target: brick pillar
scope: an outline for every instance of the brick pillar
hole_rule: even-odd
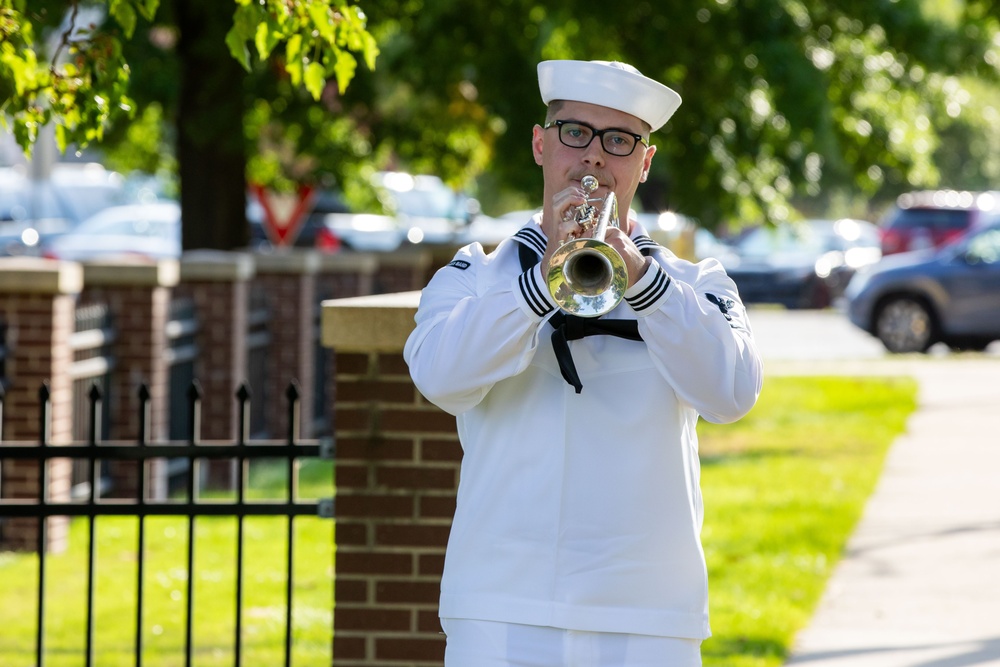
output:
[[[375,277],[379,267],[379,257],[372,253],[345,252],[320,255],[320,266],[317,281],[317,297],[320,302],[331,299],[369,295],[374,292]]]
[[[256,256],[257,277],[253,289],[260,289],[266,296],[273,325],[269,328],[270,336],[267,361],[267,388],[252,387],[255,393],[263,393],[268,397],[266,407],[266,420],[268,432],[275,438],[284,438],[288,432],[288,414],[285,390],[293,379],[298,382],[300,396],[300,435],[305,438],[312,437],[315,382],[316,332],[316,281],[321,259],[316,251],[290,250]]]
[[[39,442],[41,435],[41,407],[38,393],[43,383],[48,383],[50,390],[49,444],[67,444],[72,438],[72,382],[69,372],[73,356],[68,343],[74,327],[76,301],[83,284],[82,269],[76,264],[31,258],[0,258],[0,318],[7,326],[7,382],[4,413],[4,440],[9,441]],[[39,471],[36,463],[4,461],[0,447],[0,493],[3,497],[33,499],[39,496]],[[37,547],[38,523],[35,519],[0,519],[0,548],[33,549]],[[49,462],[49,499],[63,501],[69,498],[71,478],[71,460],[64,459]],[[48,548],[56,552],[64,550],[68,534],[68,518],[55,516],[48,521]]]
[[[453,417],[425,401],[411,382],[402,354],[403,343],[412,329],[418,294],[412,293],[327,301],[323,305],[323,343],[335,349],[336,379],[335,430],[337,445],[336,480],[336,539],[334,660],[337,667],[439,667],[443,662],[444,642],[437,616],[438,601],[445,548],[453,516],[461,456]]]
[[[373,253],[344,252],[320,255],[320,269],[317,279],[317,315],[319,311],[319,304],[329,299],[352,297],[368,295],[372,293],[379,264],[378,257]],[[334,390],[333,379],[335,375],[334,355],[331,350],[323,346],[317,346],[315,372],[321,375],[323,381],[316,384],[313,430],[314,436],[330,434],[332,427],[332,398]]]
[[[140,433],[140,401],[138,393],[141,385],[146,384],[150,392],[148,429],[146,435],[150,441],[166,440],[169,414],[169,374],[166,331],[172,293],[179,280],[179,264],[175,259],[154,262],[117,259],[84,263],[84,290],[80,301],[106,303],[110,308],[117,335],[114,345],[116,364],[110,395],[109,439],[135,443]],[[116,496],[134,497],[137,489],[137,467],[134,463],[106,462],[115,481]],[[148,464],[147,488],[151,498],[163,497],[166,491],[165,462],[158,461]]]
[[[199,322],[197,341],[200,351],[195,374],[203,389],[201,437],[206,440],[227,440],[235,437],[238,415],[234,397],[239,385],[247,379],[247,329],[249,298],[249,281],[254,277],[255,267],[253,257],[243,253],[216,251],[192,251],[183,254],[180,264],[180,283],[176,289],[180,295],[188,297],[194,301]]]
[[[428,275],[436,268],[435,263],[434,253],[428,249],[416,247],[393,253],[386,253],[379,255],[379,265],[373,288],[374,293],[398,293],[421,289],[427,282]]]

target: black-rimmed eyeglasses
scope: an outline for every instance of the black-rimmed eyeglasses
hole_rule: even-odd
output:
[[[543,129],[558,127],[558,135],[561,143],[568,147],[583,149],[589,146],[594,137],[600,137],[603,149],[609,154],[623,157],[631,155],[639,142],[648,147],[648,141],[640,135],[629,132],[625,130],[614,128],[599,130],[580,122],[557,120],[544,124]]]

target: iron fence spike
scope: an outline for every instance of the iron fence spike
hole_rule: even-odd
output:
[[[243,381],[236,392],[236,396],[239,400],[244,402],[249,400],[252,396],[252,391],[250,386],[248,382]]]

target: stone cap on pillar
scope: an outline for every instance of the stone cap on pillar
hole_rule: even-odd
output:
[[[155,260],[123,257],[88,261],[83,264],[84,281],[87,286],[102,286],[174,287],[178,284],[180,277],[179,261],[172,259]]]
[[[343,251],[335,253],[321,255],[320,260],[322,273],[352,273],[369,275],[376,272],[380,264],[380,259],[376,254],[372,253],[349,251]]]
[[[1,257],[0,262],[0,293],[13,294],[79,294],[83,287],[83,269],[79,263],[32,257]]]
[[[254,254],[257,274],[309,275],[318,273],[321,266],[320,252],[311,249],[293,248],[281,248],[272,252]]]
[[[322,342],[324,346],[331,347],[340,352],[379,352],[388,353],[401,352],[409,335],[415,327],[414,317],[419,303],[420,291],[407,292],[327,300],[322,303]]]
[[[254,257],[247,252],[211,250],[193,250],[182,253],[180,264],[180,278],[182,282],[236,282],[247,281],[255,277],[256,269]]]

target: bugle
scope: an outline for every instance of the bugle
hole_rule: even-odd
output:
[[[564,312],[582,317],[598,317],[614,309],[623,298],[628,282],[627,266],[619,253],[604,240],[608,227],[619,227],[616,195],[612,190],[604,199],[588,197],[600,186],[595,176],[587,175],[580,182],[588,196],[587,201],[576,210],[576,219],[584,228],[594,228],[590,237],[570,239],[564,242],[552,255],[548,269],[547,282],[550,293]],[[601,202],[600,209],[590,202]]]

